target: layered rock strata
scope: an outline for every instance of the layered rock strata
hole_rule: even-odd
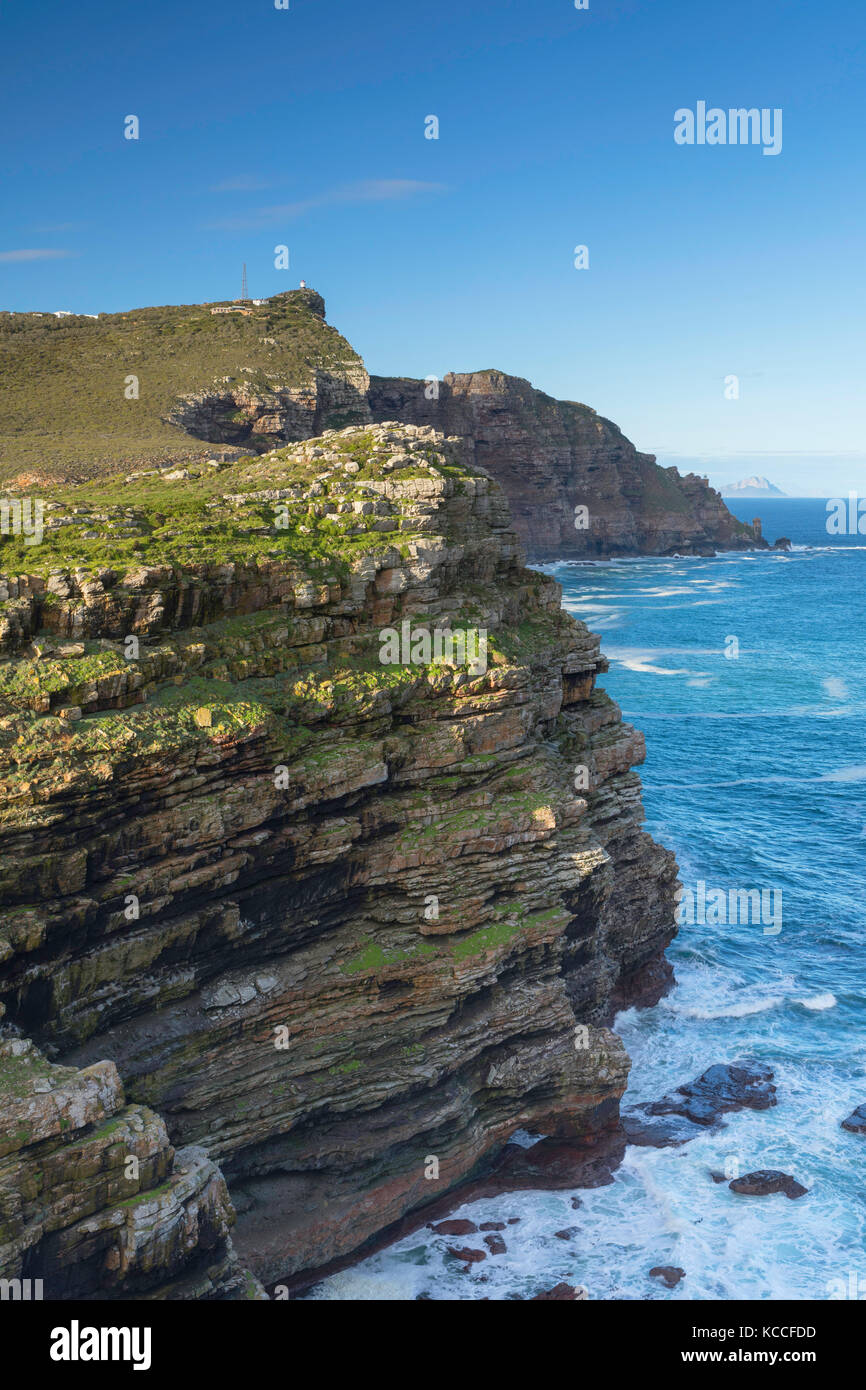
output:
[[[126,1103],[116,1066],[105,1060],[83,1070],[51,1065],[29,1040],[11,1036],[0,1042],[0,1100],[4,1125],[0,1140],[0,1279],[5,1280],[3,1298],[86,1299],[106,1298],[215,1299],[265,1298],[264,1291],[251,1274],[240,1267],[228,1233],[235,1217],[222,1174],[202,1148],[173,1149],[161,1118],[145,1107]]]
[[[658,466],[653,455],[639,453],[616,425],[580,403],[555,399],[533,388],[528,381],[496,371],[449,374],[436,385],[404,378],[371,377],[369,400],[373,419],[393,418],[430,425],[468,440],[476,463],[488,469],[500,482],[508,498],[514,525],[533,561],[625,555],[711,554],[720,549],[767,547],[751,527],[739,522],[728,510],[719,493],[700,476]]]
[[[525,568],[503,493],[460,438],[388,423],[346,430],[241,464],[55,493],[42,545],[12,539],[0,549],[0,632],[8,659],[0,665],[0,1004],[13,1045],[33,1038],[66,1086],[109,1076],[115,1114],[136,1113],[154,1130],[152,1175],[209,1173],[214,1184],[200,1266],[221,1240],[218,1164],[240,1212],[234,1240],[245,1266],[268,1285],[351,1253],[389,1225],[480,1172],[520,1128],[575,1143],[616,1126],[629,1060],[609,1025],[616,1006],[658,996],[670,977],[662,954],[673,933],[675,860],[643,831],[638,764],[645,746],[595,680],[606,668],[596,636],[561,610],[558,584]],[[72,1289],[77,1217],[57,1193],[77,1172],[67,1133],[51,1134],[58,1183],[36,1185],[44,1139],[22,1140],[15,1160],[32,1178],[31,1213],[11,1209],[4,1237],[28,1264]],[[90,1196],[90,1221],[116,1221],[118,1183],[96,1111],[80,1117],[88,1170],[105,1174]],[[459,645],[435,660],[422,638],[439,630],[486,642],[486,659],[470,664]],[[183,1274],[168,1252],[164,1286]],[[212,1297],[233,1275],[209,1274]],[[383,655],[386,629],[403,649]]]

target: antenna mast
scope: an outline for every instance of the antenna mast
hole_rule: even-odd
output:
[[[247,290],[247,270],[246,263],[243,263],[242,283],[241,300],[246,301],[248,297]]]

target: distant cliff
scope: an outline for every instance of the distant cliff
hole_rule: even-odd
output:
[[[494,370],[445,376],[434,400],[425,381],[369,376],[360,356],[325,319],[325,300],[312,289],[277,294],[260,304],[164,306],[90,318],[27,314],[0,314],[0,482],[27,491],[51,481],[80,480],[126,471],[257,454],[349,424],[391,421],[427,425],[469,441],[475,465],[487,469],[505,489],[516,528],[533,560],[644,554],[711,554],[718,549],[764,546],[751,527],[732,517],[719,494],[699,476],[659,467],[651,455],[639,453],[616,426],[583,404],[555,400],[521,379]]]
[[[371,377],[369,399],[373,419],[427,424],[471,441],[475,463],[489,471],[501,484],[509,500],[513,522],[533,561],[625,555],[712,554],[717,550],[763,547],[752,528],[736,519],[704,478],[657,465],[652,455],[639,453],[617,426],[583,404],[557,400],[533,388],[528,381],[492,370],[448,375],[438,385],[438,397],[428,398],[435,387],[414,379]]]

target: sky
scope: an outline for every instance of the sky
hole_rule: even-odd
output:
[[[376,373],[422,377],[497,366],[556,396],[585,402],[618,423],[639,448],[720,484],[759,472],[795,496],[866,490],[864,84],[866,9],[861,0],[739,0],[706,5],[686,0],[533,0],[290,0],[284,10],[270,0],[0,1],[0,308],[108,312],[146,304],[186,303],[236,297],[246,261],[250,295],[266,296],[306,282],[325,296],[328,316]],[[766,155],[761,144],[677,144],[675,112],[708,107],[782,110],[782,150]],[[289,247],[289,269],[275,268],[276,247]],[[138,117],[138,139],[125,139],[128,116]],[[589,248],[587,268],[575,268],[577,246]],[[425,138],[434,115],[439,139]]]

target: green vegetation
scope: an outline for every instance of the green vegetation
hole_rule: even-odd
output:
[[[262,457],[249,457],[226,466],[190,466],[189,477],[170,478],[172,470],[135,477],[112,476],[96,483],[40,487],[40,498],[45,504],[43,537],[38,544],[28,544],[25,535],[0,535],[0,573],[43,575],[80,567],[92,572],[111,571],[116,576],[135,566],[250,565],[274,564],[312,579],[345,576],[356,559],[369,551],[393,548],[404,554],[412,524],[407,502],[388,503],[383,497],[388,472],[383,467],[395,446],[376,441],[370,432],[354,428],[350,432],[283,448]],[[412,464],[400,470],[400,479],[429,478],[431,467],[452,486],[465,474],[422,442],[413,448]]]
[[[370,942],[362,951],[340,967],[342,972],[347,975],[354,975],[369,971],[378,971],[395,964],[414,961],[419,958],[436,954],[436,947],[431,943],[423,940],[406,949],[387,950],[375,942]]]
[[[125,1208],[135,1207],[166,1194],[172,1190],[172,1180],[169,1179],[157,1187],[137,1194],[116,1204],[118,1207]]]
[[[363,363],[341,334],[324,322],[322,300],[312,291],[300,290],[274,296],[247,316],[237,313],[211,315],[211,305],[149,307],[122,313],[56,318],[51,314],[0,314],[0,482],[24,473],[43,479],[63,477],[81,479],[187,457],[207,457],[210,450],[169,420],[182,396],[205,391],[225,396],[227,416],[236,408],[231,394],[247,386],[258,394],[315,387],[316,372],[363,380]],[[138,377],[139,399],[126,399],[129,376]],[[345,409],[339,423],[349,423]]]

